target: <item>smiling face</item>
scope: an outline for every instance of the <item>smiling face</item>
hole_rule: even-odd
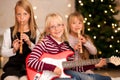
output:
[[[50,23],[49,32],[50,30],[50,35],[54,38],[59,41],[63,40],[61,39],[64,32],[64,24],[62,23],[57,19],[52,19],[52,21]]]
[[[50,35],[55,39],[59,41],[61,41],[65,39],[66,39],[66,29],[63,23],[62,17],[58,14],[53,13],[46,16],[45,24],[45,28],[44,32],[48,35]]]
[[[74,17],[69,26],[70,28],[71,33],[77,34],[79,30],[82,30],[83,26],[83,22],[82,22],[76,17]]]
[[[68,22],[68,31],[69,31],[69,34],[73,35],[74,37],[78,37],[79,32],[80,32],[81,35],[84,35],[84,29],[85,27],[84,27],[84,17],[82,16],[83,15],[77,12],[72,13],[69,15],[67,22]],[[78,32],[78,31],[80,31]]]
[[[77,30],[82,30],[83,24],[76,16],[70,24],[70,28],[71,32],[77,33],[79,31]]]

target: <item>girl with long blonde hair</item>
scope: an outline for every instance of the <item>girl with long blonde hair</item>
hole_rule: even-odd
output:
[[[38,40],[39,33],[36,22],[35,23],[34,15],[31,3],[29,1],[25,0],[20,0],[16,3],[15,10],[15,25],[9,28],[4,32],[3,43],[1,51],[1,55],[5,57],[9,57],[9,59],[7,63],[5,65],[3,69],[4,72],[1,77],[1,80],[27,80],[26,73],[25,64],[25,60],[27,56],[31,51],[35,45],[35,44]]]

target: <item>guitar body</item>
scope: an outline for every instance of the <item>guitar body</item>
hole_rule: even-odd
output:
[[[67,57],[74,54],[72,51],[66,51],[56,54],[43,53],[43,54],[40,59],[41,60],[46,63],[55,65],[59,67],[60,69],[61,67],[62,72],[62,76],[61,74],[60,78],[70,78],[70,76],[65,74],[64,71],[64,69],[62,65],[62,62],[67,61]],[[27,64],[26,65],[26,67],[28,80],[52,80],[57,77],[59,77],[51,71],[45,70],[41,72],[38,72],[28,67]],[[30,55],[28,55],[26,59],[26,63],[27,63],[28,60]]]

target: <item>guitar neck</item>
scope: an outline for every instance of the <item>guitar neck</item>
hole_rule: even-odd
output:
[[[87,60],[82,60],[72,61],[68,61],[62,62],[63,68],[70,68],[80,66],[91,65],[96,64],[101,60],[99,59],[91,59]],[[109,58],[106,58],[106,62],[109,63]]]

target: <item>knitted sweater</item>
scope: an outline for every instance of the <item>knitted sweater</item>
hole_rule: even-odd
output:
[[[96,48],[90,40],[89,40],[84,44],[82,45],[88,50],[90,54],[94,55],[97,54],[97,49]],[[81,72],[84,72],[90,69],[96,68],[95,67],[95,65],[89,65],[85,66],[79,66],[71,69],[73,70]],[[69,35],[69,39],[68,40],[71,47],[74,48],[74,46],[78,43],[78,39],[74,37],[71,35]]]

